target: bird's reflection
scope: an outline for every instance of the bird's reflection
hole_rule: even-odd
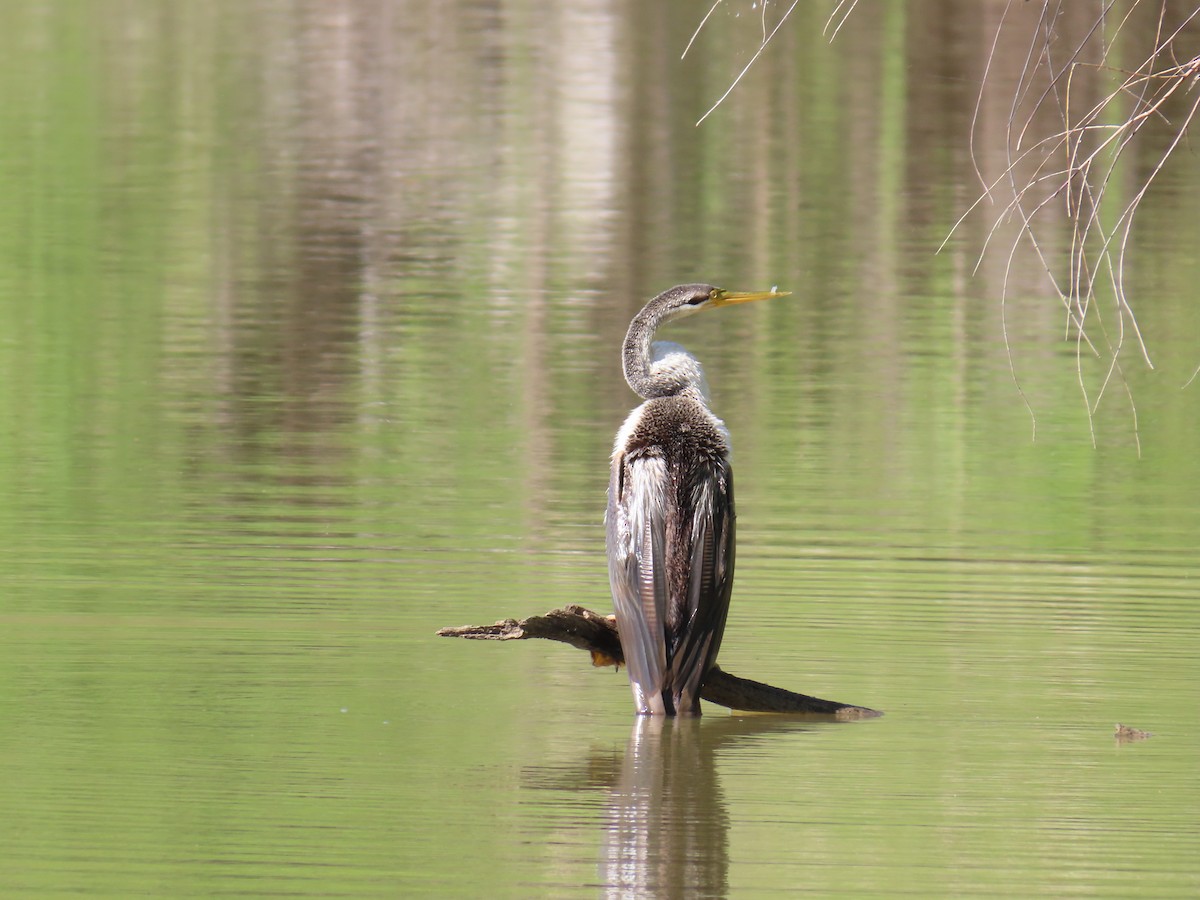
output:
[[[729,845],[729,811],[722,789],[718,762],[735,770],[754,767],[746,758],[762,755],[764,743],[814,729],[814,719],[771,715],[705,716],[701,717],[637,716],[623,754],[608,745],[565,764],[540,763],[522,769],[522,785],[528,789],[603,797],[599,817],[588,816],[588,828],[594,823],[601,829],[599,880],[601,895],[609,898],[676,897],[722,897],[728,894]],[[595,809],[589,801],[582,808]]]
[[[802,729],[795,721],[775,717],[677,718],[639,716],[630,735],[621,767],[610,790],[600,870],[604,896],[613,898],[654,897],[722,897],[728,893],[728,845],[729,816],[716,765],[716,749],[769,731]]]
[[[692,718],[673,719],[656,716],[639,716],[629,739],[621,769],[611,793],[600,874],[606,897],[667,897],[722,896],[726,893],[728,866],[728,814],[718,782],[711,742],[705,740],[704,720]]]

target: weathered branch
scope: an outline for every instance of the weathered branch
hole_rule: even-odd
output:
[[[623,657],[614,616],[604,616],[577,605],[570,606],[520,620],[506,618],[492,625],[440,628],[437,635],[478,640],[515,640],[538,638],[560,641],[591,653],[594,665],[623,664]],[[816,698],[747,679],[739,678],[714,667],[701,688],[702,699],[740,711],[804,714],[832,717],[841,720],[851,720],[878,716],[883,714],[867,708]]]

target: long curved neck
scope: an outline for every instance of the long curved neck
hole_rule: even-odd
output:
[[[683,386],[668,379],[656,378],[651,375],[653,336],[663,317],[659,307],[652,303],[645,308],[632,320],[625,339],[622,352],[624,376],[631,389],[644,399],[666,396],[678,393]]]

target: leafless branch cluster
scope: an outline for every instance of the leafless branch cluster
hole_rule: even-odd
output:
[[[1068,337],[1075,341],[1078,381],[1087,406],[1089,426],[1095,443],[1094,415],[1107,389],[1116,379],[1123,386],[1136,425],[1136,408],[1122,369],[1122,351],[1132,342],[1148,367],[1154,368],[1125,287],[1126,254],[1137,209],[1157,176],[1184,138],[1200,108],[1200,55],[1182,53],[1177,39],[1200,13],[1199,6],[1168,27],[1169,0],[1105,0],[1083,36],[1065,45],[1057,24],[1064,11],[1064,0],[1043,0],[1007,119],[1004,171],[989,182],[976,167],[984,189],[978,202],[998,202],[1000,209],[987,240],[991,243],[1002,223],[1015,220],[1019,229],[1009,248],[1004,292],[1018,246],[1028,242],[1044,266],[1063,305]],[[1170,137],[1131,191],[1113,190],[1122,161],[1147,124],[1156,120],[1164,125]],[[1071,234],[1065,273],[1047,257],[1039,221],[1042,212],[1063,203]],[[1090,391],[1083,367],[1087,354],[1105,363],[1098,387]],[[1012,26],[1010,1],[998,27],[983,79],[985,87],[1003,29]],[[1157,14],[1150,41],[1129,25],[1136,15]],[[1185,99],[1182,114],[1169,119],[1166,107],[1178,93]],[[1047,113],[1062,125],[1055,133],[1044,134]],[[1111,299],[1111,319],[1104,316],[1101,298]],[[1138,60],[1132,67],[1119,63],[1123,57]],[[1098,82],[1107,87],[1092,102]]]
[[[1150,187],[1188,133],[1200,107],[1200,51],[1185,45],[1195,34],[1200,5],[1179,0],[1093,0],[1089,10],[1080,0],[1006,0],[985,66],[973,122],[971,154],[983,191],[952,231],[977,208],[996,211],[979,260],[998,242],[1010,239],[1000,300],[1010,367],[1018,391],[1025,397],[1009,341],[1006,304],[1018,251],[1029,246],[1047,273],[1064,310],[1066,339],[1075,341],[1077,380],[1084,399],[1092,441],[1096,441],[1094,416],[1110,387],[1118,383],[1127,398],[1137,440],[1137,411],[1122,363],[1131,348],[1151,369],[1154,365],[1126,289],[1125,270],[1135,216]],[[1000,66],[998,53],[1011,53],[1013,35],[1021,28],[1029,28],[1023,64],[1011,94],[999,174],[985,175],[975,150],[985,93]],[[762,54],[799,3],[793,0],[770,26],[766,2],[756,4],[762,19],[761,45],[697,125],[721,105]],[[858,5],[858,0],[835,0],[824,30],[831,42]],[[687,51],[724,0],[715,0],[688,43]],[[1051,250],[1065,220],[1069,245]],[[1026,399],[1035,431],[1037,417]],[[1151,142],[1143,141],[1147,130],[1156,133]],[[1015,237],[1004,226],[1016,223]]]

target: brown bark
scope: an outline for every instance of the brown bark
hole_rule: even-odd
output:
[[[437,635],[478,640],[514,640],[538,638],[560,641],[590,652],[595,665],[620,664],[624,661],[614,617],[601,615],[576,604],[520,620],[506,618],[492,625],[440,628]],[[866,708],[813,697],[732,675],[714,667],[701,688],[702,699],[740,711],[803,714],[846,720],[876,717],[883,713]]]

